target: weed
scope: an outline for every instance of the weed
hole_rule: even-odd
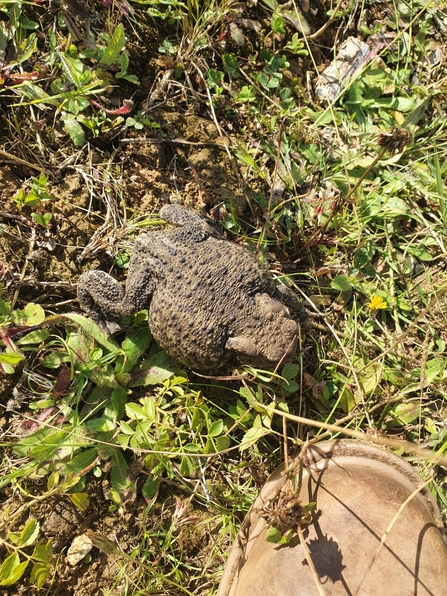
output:
[[[119,24],[110,34],[101,33],[90,48],[81,51],[73,44],[66,44],[65,49],[60,48],[63,44],[51,30],[49,34],[49,52],[37,58],[38,50],[36,34],[31,34],[22,44],[27,43],[23,53],[17,47],[18,57],[13,63],[5,63],[9,76],[9,88],[3,88],[3,92],[10,90],[20,98],[20,103],[12,106],[34,106],[44,114],[52,107],[57,109],[63,127],[75,145],[82,146],[85,142],[85,130],[90,129],[96,138],[124,121],[114,123],[106,116],[112,112],[93,99],[101,95],[123,80],[136,85],[140,84],[137,77],[128,73],[129,59],[125,49],[126,40],[123,25]],[[39,69],[34,71],[31,76],[15,75],[10,72],[32,57],[39,62]],[[92,105],[103,110],[98,117],[91,116]],[[9,10],[14,12],[14,18],[10,17],[10,22],[22,23],[12,6]],[[25,20],[28,26],[32,26],[34,30],[39,25]],[[21,15],[21,3],[16,3],[17,9]],[[50,85],[46,76],[51,71]],[[8,44],[5,37],[5,50]]]
[[[38,541],[39,533],[39,523],[31,517],[24,526],[20,534],[12,532],[8,532],[8,541],[2,541],[3,545],[11,554],[4,559],[0,568],[0,585],[9,586],[17,582],[24,574],[29,564],[32,563],[30,580],[38,589],[42,588],[50,572],[50,563],[52,556],[52,548],[49,540],[42,539]],[[31,554],[26,551],[33,546]]]

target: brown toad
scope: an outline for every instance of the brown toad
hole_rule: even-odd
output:
[[[140,235],[135,242],[131,256],[125,289],[104,271],[94,270],[83,274],[79,280],[78,295],[81,306],[93,319],[102,320],[109,315],[128,315],[148,307],[149,325],[154,338],[163,349],[182,363],[198,370],[213,370],[239,363],[272,368],[282,359],[289,360],[295,355],[298,324],[304,310],[295,293],[283,286],[276,288],[272,279],[253,254],[246,249],[226,239],[215,222],[209,218],[181,205],[167,205],[160,210],[160,217],[178,228],[150,232]]]

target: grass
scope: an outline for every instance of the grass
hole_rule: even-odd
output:
[[[445,42],[445,2],[339,5],[334,13],[318,10],[309,34],[295,22],[312,16],[286,12],[273,0],[254,7],[229,1],[128,3],[123,0],[96,9],[94,25],[84,14],[51,12],[36,4],[1,3],[0,55],[3,81],[0,91],[3,112],[1,156],[17,176],[15,191],[7,195],[1,214],[1,261],[0,342],[8,430],[4,431],[1,487],[8,502],[3,509],[0,584],[56,590],[59,560],[53,556],[39,506],[66,498],[78,512],[90,512],[99,477],[105,484],[104,508],[117,524],[124,511],[136,512],[138,530],[130,544],[111,543],[96,527],[89,533],[96,549],[119,564],[119,575],[107,586],[111,593],[215,594],[229,544],[269,472],[309,441],[344,435],[379,441],[411,461],[429,484],[446,521],[445,466],[446,436],[446,205],[445,58],[439,50]],[[214,207],[230,236],[255,251],[277,279],[299,291],[310,313],[310,331],[302,335],[299,357],[274,373],[246,368],[230,379],[202,378],[180,368],[151,341],[145,311],[128,319],[129,332],[111,339],[79,313],[72,313],[73,281],[96,258],[104,269],[114,264],[116,274],[125,269],[132,241],[140,231],[158,224],[159,197],[179,197],[197,206]],[[356,36],[354,24],[371,51],[331,105],[317,102],[307,82],[338,57],[345,30]],[[137,201],[133,198],[153,160],[161,174]],[[211,165],[222,164],[223,180],[193,159],[204,150]],[[84,244],[83,263],[73,257],[70,246]],[[218,186],[229,188],[221,202],[212,203]],[[214,132],[203,136],[199,129],[205,121]],[[178,112],[187,123],[171,127]],[[52,251],[65,255],[60,269]],[[72,176],[75,184],[63,191]]]

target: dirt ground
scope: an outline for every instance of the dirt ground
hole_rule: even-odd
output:
[[[119,279],[126,278],[123,270],[113,266],[116,254],[131,244],[127,228],[130,222],[156,214],[164,203],[178,201],[212,213],[219,219],[224,205],[230,201],[240,215],[246,211],[252,190],[244,181],[240,166],[227,149],[228,138],[238,134],[238,116],[221,121],[225,134],[218,130],[208,111],[192,109],[185,101],[170,101],[150,109],[150,117],[160,127],[143,135],[131,130],[123,131],[116,140],[105,139],[93,146],[74,164],[59,165],[64,159],[66,147],[53,142],[52,157],[55,163],[44,167],[48,180],[47,189],[55,195],[51,231],[45,232],[33,225],[30,208],[18,209],[13,198],[20,189],[28,189],[31,176],[39,176],[39,165],[34,169],[10,159],[3,159],[0,170],[0,274],[4,298],[11,300],[17,296],[16,306],[20,308],[31,302],[40,304],[48,314],[79,311],[76,296],[76,282],[83,271],[94,268],[111,271]],[[89,507],[82,514],[68,498],[58,496],[33,505],[31,512],[40,525],[43,538],[50,539],[56,556],[55,570],[49,594],[53,596],[89,596],[93,594],[121,595],[129,578],[144,583],[145,569],[129,560],[125,580],[117,576],[123,560],[141,543],[143,527],[151,527],[154,533],[168,525],[185,495],[170,486],[160,489],[166,494],[148,511],[148,504],[141,496],[121,510],[113,507],[107,497],[107,480],[88,482]],[[187,564],[200,570],[204,568],[210,552],[216,549],[215,529],[206,520],[206,510],[187,502],[189,515],[179,531]],[[20,366],[15,375],[0,375],[0,402],[6,406],[0,419],[0,429],[5,440],[14,439],[29,410]],[[163,68],[151,54],[161,41],[149,29],[150,43],[142,39],[130,48],[130,54],[142,62],[144,92],[139,88],[135,109],[140,109],[147,97],[147,90],[163,73]],[[0,491],[0,500],[11,514],[28,502],[30,495],[37,496],[45,491],[45,480],[30,479],[26,487],[16,488],[9,486]],[[89,531],[95,545],[87,559],[75,566],[68,565],[65,555],[74,537]],[[24,581],[9,587],[0,587],[0,595],[13,594],[31,596],[41,593]],[[5,137],[1,146],[31,162],[36,162],[25,146],[12,148]],[[204,583],[203,578],[188,585],[197,595],[209,593],[213,580]],[[157,540],[147,546],[151,554],[148,565],[157,563]],[[219,545],[222,566],[230,543]],[[26,508],[17,521],[17,528],[27,520],[29,512]],[[206,523],[200,531],[196,528],[200,519]],[[149,593],[157,593],[152,580]],[[219,558],[216,554],[215,565],[218,570]]]

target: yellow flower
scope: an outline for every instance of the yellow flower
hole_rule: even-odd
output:
[[[381,296],[375,295],[374,296],[370,296],[370,301],[367,306],[373,311],[376,311],[380,309],[384,309],[388,308],[388,304],[387,303]]]

